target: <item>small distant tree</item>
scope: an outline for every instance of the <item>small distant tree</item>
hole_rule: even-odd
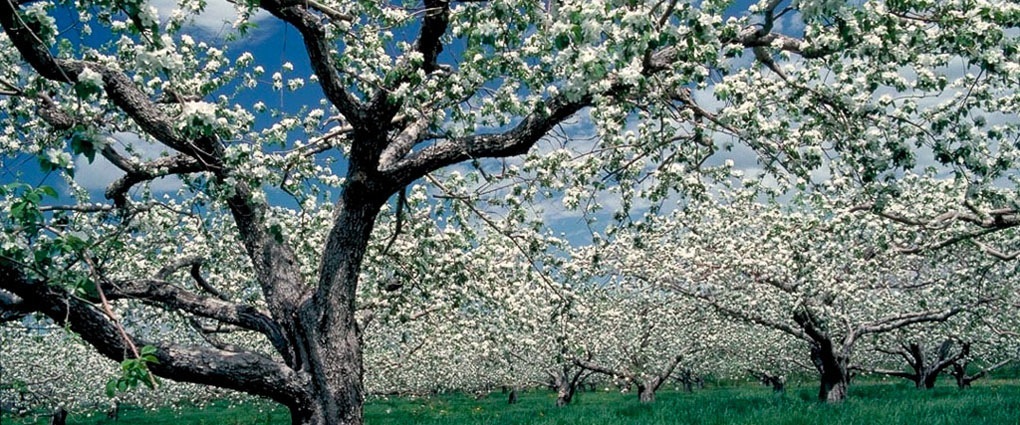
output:
[[[910,368],[908,372],[894,370],[878,369],[870,370],[873,372],[907,379],[913,382],[918,389],[930,389],[934,387],[940,374],[949,370],[955,364],[970,355],[970,343],[964,343],[958,344],[952,339],[947,338],[933,350],[927,349],[919,342],[903,343],[896,349],[890,349],[879,347],[875,349],[880,352],[901,357],[906,361]],[[959,344],[959,348],[954,347]]]

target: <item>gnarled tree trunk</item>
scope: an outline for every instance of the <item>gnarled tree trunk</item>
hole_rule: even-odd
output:
[[[846,357],[834,351],[832,344],[817,344],[812,347],[811,352],[812,360],[819,372],[820,382],[818,397],[820,401],[831,403],[839,403],[846,399],[850,380],[849,370]]]
[[[553,386],[557,393],[557,398],[555,404],[558,407],[562,407],[571,403],[578,387],[587,376],[585,369],[570,363],[566,363],[549,372],[553,377]]]

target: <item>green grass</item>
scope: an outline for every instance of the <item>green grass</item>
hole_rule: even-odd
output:
[[[902,383],[864,383],[851,386],[851,399],[840,405],[831,406],[815,402],[816,389],[808,386],[792,388],[787,394],[777,395],[762,387],[748,386],[710,388],[690,394],[663,390],[654,404],[644,405],[637,402],[636,395],[602,392],[578,394],[573,405],[563,408],[553,407],[554,395],[546,391],[524,392],[516,405],[507,405],[505,395],[496,393],[478,401],[464,394],[412,399],[401,398],[373,399],[365,407],[366,423],[370,425],[439,424],[505,425],[518,424],[555,425],[582,425],[597,424],[614,425],[705,424],[789,425],[806,424],[847,425],[853,424],[902,425],[971,424],[1020,425],[1020,384],[1015,382],[989,381],[963,392],[948,386],[922,392]],[[253,425],[289,424],[289,416],[284,409],[266,404],[231,405],[215,403],[203,409],[187,408],[144,411],[137,409],[122,409],[119,424],[168,424]],[[102,413],[89,418],[72,416],[68,424],[113,424]],[[37,421],[5,417],[2,424],[46,423],[44,417]]]

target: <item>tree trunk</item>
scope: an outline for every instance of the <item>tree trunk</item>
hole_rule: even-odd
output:
[[[555,405],[558,407],[562,407],[571,403],[576,390],[576,385],[572,385],[571,380],[566,375],[557,376],[556,383],[557,397]]]
[[[958,389],[964,389],[970,387],[972,381],[966,373],[967,363],[969,363],[965,361],[961,361],[963,362],[953,364],[951,375],[955,378],[957,385]]]
[[[752,369],[747,370],[761,383],[772,388],[774,392],[779,393],[785,392],[785,386],[786,378],[782,375],[775,375],[766,371],[756,371]]]
[[[838,380],[834,381],[822,382],[819,398],[828,403],[840,403],[846,399],[849,385],[848,381],[844,380]]]
[[[363,425],[363,414],[362,410],[364,389],[360,334],[355,324],[351,328],[330,330],[329,336],[320,336],[322,342],[310,344],[309,364],[306,369],[311,379],[309,391],[310,399],[296,402],[288,406],[291,412],[292,425]]]
[[[637,388],[639,396],[639,403],[651,403],[655,401],[655,385],[646,385],[642,383],[637,384]]]
[[[848,361],[845,357],[835,352],[831,343],[827,340],[820,344],[815,344],[812,348],[812,359],[820,375],[819,400],[829,403],[839,403],[846,399],[850,380],[849,369],[847,365]]]
[[[360,270],[377,214],[385,198],[380,197],[353,178],[343,194],[339,210],[328,237],[320,265],[318,286],[315,293],[299,307],[299,328],[293,337],[302,361],[300,367],[309,379],[307,400],[298,400],[289,406],[293,425],[361,425],[363,421],[364,386],[361,331],[356,320],[356,295]]]
[[[555,404],[558,408],[570,404],[579,386],[583,387],[586,376],[584,368],[569,363],[565,363],[552,371],[553,378],[552,383],[553,387],[557,392],[557,399]]]
[[[66,425],[67,411],[62,407],[56,408],[51,417],[49,424],[52,425]]]
[[[936,384],[939,375],[941,370],[937,371],[931,370],[924,370],[918,380],[917,385],[918,389],[932,389]]]

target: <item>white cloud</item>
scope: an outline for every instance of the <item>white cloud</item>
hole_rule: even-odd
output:
[[[94,161],[90,164],[85,156],[79,155],[75,160],[75,180],[77,184],[90,191],[104,190],[112,183],[126,174],[102,156],[97,154]],[[142,160],[151,160],[161,156],[168,150],[163,146],[143,140],[133,133],[120,132],[110,136],[116,141],[113,148],[123,155],[129,148]],[[155,193],[162,193],[175,191],[181,188],[182,182],[177,176],[154,179],[149,185],[151,190]]]
[[[209,0],[202,12],[190,19],[190,25],[210,35],[220,35],[231,30],[238,17],[238,13],[234,4],[226,0]],[[159,16],[165,19],[171,16],[174,10],[178,8],[178,0],[149,0],[149,5],[158,8]],[[266,12],[261,11],[250,19],[257,21],[263,20],[269,16]]]

